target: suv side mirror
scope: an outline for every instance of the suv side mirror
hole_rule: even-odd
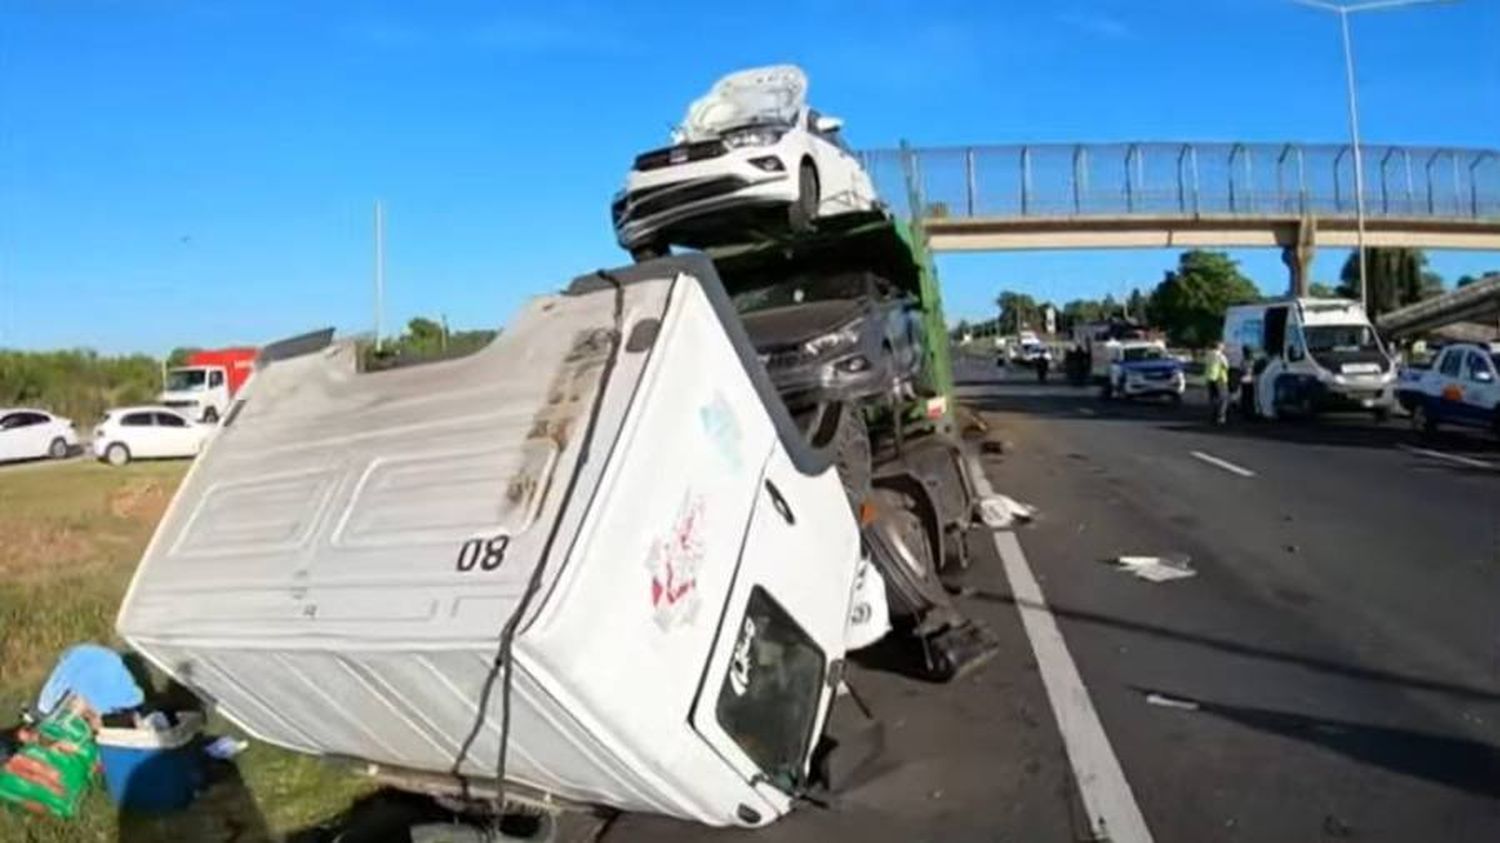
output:
[[[815,131],[821,134],[830,134],[839,131],[843,125],[843,120],[837,117],[821,115],[816,120],[814,126]]]

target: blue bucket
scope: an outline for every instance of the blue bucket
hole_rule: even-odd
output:
[[[194,711],[178,714],[176,725],[163,731],[147,727],[126,729],[102,728],[96,736],[106,785],[113,802],[122,808],[139,812],[166,812],[182,809],[190,804],[202,783],[203,771],[200,753],[191,745],[203,726],[202,716]]]

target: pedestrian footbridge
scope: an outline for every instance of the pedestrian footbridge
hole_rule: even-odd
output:
[[[935,251],[1109,248],[1281,247],[1295,286],[1305,279],[1316,246],[1353,247],[1357,242],[1358,207],[1353,147],[1346,145],[1235,143],[1038,144],[866,150],[859,155],[880,193],[898,214],[920,220]],[[1500,250],[1500,150],[1363,145],[1365,245]]]

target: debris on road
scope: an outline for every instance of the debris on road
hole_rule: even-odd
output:
[[[980,517],[984,524],[992,529],[1008,529],[1017,521],[1028,522],[1034,519],[1037,511],[1035,507],[1018,501],[1008,496],[996,493],[979,500]]]
[[[1189,565],[1189,557],[1184,554],[1174,554],[1163,557],[1153,556],[1121,556],[1111,562],[1121,569],[1125,570],[1139,578],[1151,582],[1158,583],[1195,576],[1197,571]]]
[[[1152,692],[1146,695],[1146,703],[1153,705],[1184,710],[1195,711],[1199,709],[1199,704],[1191,700],[1176,698]]]

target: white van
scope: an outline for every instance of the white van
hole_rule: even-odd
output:
[[[458,795],[489,791],[503,777],[507,797],[546,805],[588,803],[671,815],[714,825],[760,826],[787,812],[806,781],[810,759],[841,678],[861,550],[859,531],[830,454],[811,449],[781,403],[707,257],[689,254],[579,278],[565,293],[534,299],[492,344],[466,358],[363,374],[352,343],[311,342],[294,355],[280,344],[263,350],[256,373],[189,474],[156,531],[121,608],[117,628],[129,644],[261,740],[303,752],[360,759],[381,778]]]
[[[1226,314],[1223,333],[1232,384],[1239,384],[1246,369],[1253,373],[1253,383],[1242,388],[1241,406],[1268,419],[1289,415],[1308,417],[1327,411],[1365,411],[1384,421],[1395,402],[1396,368],[1359,302],[1343,299],[1287,298],[1231,307]]]

